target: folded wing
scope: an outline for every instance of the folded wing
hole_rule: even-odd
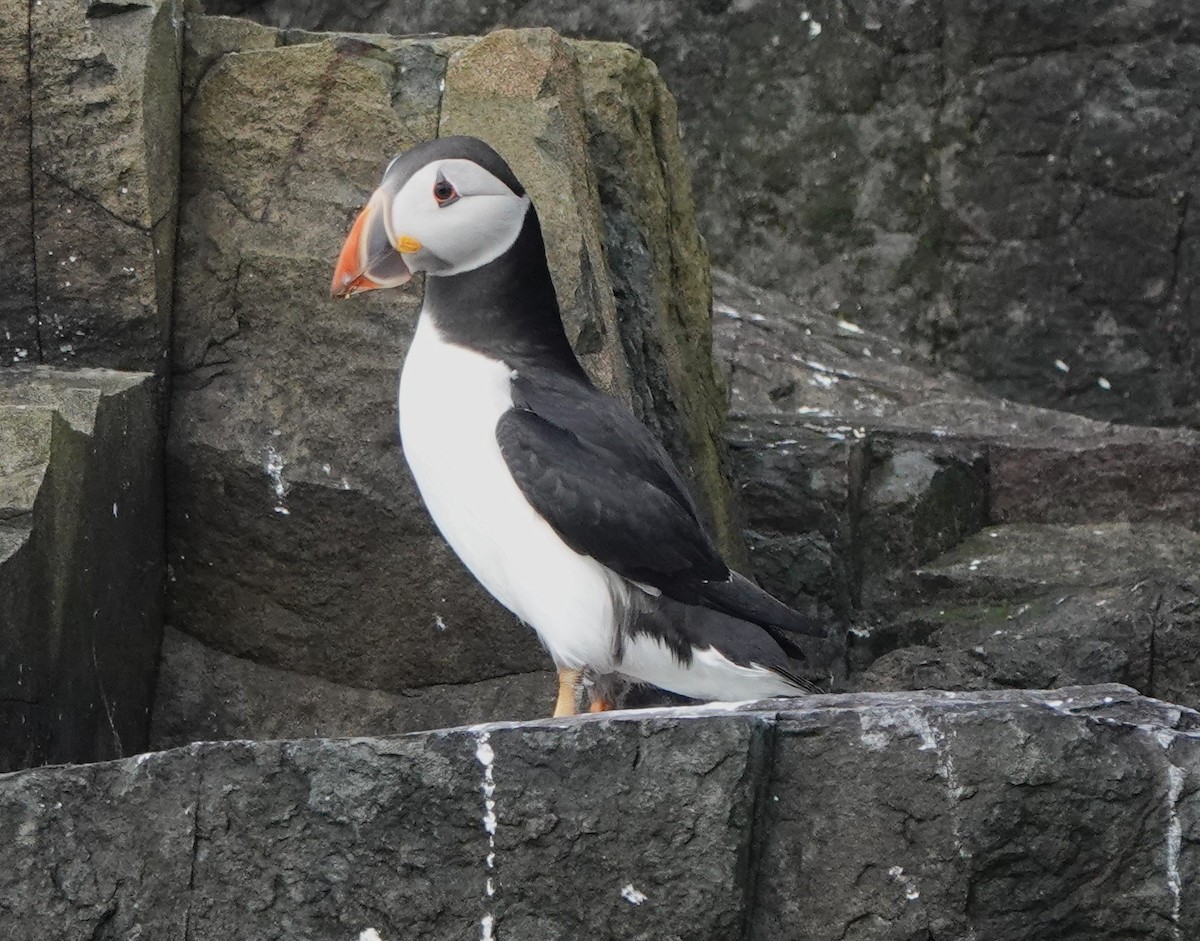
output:
[[[761,625],[777,636],[780,631],[824,636],[824,630],[736,573],[730,571],[705,528],[676,465],[640,422],[615,400],[576,378],[534,371],[514,378],[514,408],[500,419],[496,433],[503,457],[525,497],[573,550],[593,558],[620,575],[686,604],[702,605]]]

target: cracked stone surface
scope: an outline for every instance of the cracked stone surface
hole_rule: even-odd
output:
[[[1131,423],[1200,423],[1198,400],[1196,148],[1192,116],[1200,99],[1200,20],[1185,6],[1165,0],[1111,2],[923,0],[898,6],[874,0],[752,3],[648,4],[624,0],[585,10],[565,0],[464,0],[448,8],[409,0],[365,4],[308,0],[206,0],[211,12],[237,12],[280,25],[347,30],[484,32],[499,25],[555,27],[568,35],[629,42],[656,62],[679,101],[703,229],[718,263],[755,282],[908,339],[925,357],[972,375],[1003,396]]]
[[[863,631],[856,654],[878,656],[854,685],[866,689],[898,689],[919,685],[951,689],[975,689],[997,686],[1035,687],[1110,681],[1124,682],[1158,698],[1187,705],[1200,704],[1200,534],[1174,524],[1099,523],[1075,526],[1011,525],[988,528],[918,571],[923,591],[893,621]]]
[[[170,325],[178,168],[181,4],[175,0],[121,4],[44,0],[36,3],[7,3],[0,18],[0,74],[4,85],[0,124],[0,155],[7,169],[0,193],[0,224],[7,263],[0,280],[0,366],[46,363],[165,373]]]
[[[93,369],[66,371],[43,367],[0,369],[0,651],[0,770],[57,762],[102,760],[135,753],[147,747],[150,706],[161,638],[164,547],[159,389],[152,375]]]
[[[499,937],[563,939],[589,936],[694,941],[733,937],[784,939],[956,937],[1174,941],[1200,930],[1195,830],[1200,788],[1200,716],[1112,685],[1041,692],[907,693],[823,697],[734,707],[654,710],[520,724],[496,724],[392,738],[203,744],[104,764],[40,769],[0,777],[0,834],[9,856],[0,874],[0,906],[12,941],[42,939],[49,923],[64,940],[151,934],[160,939],[347,939],[373,928],[381,939],[480,936],[486,922]]]
[[[379,292],[347,303],[328,300],[328,276],[345,232],[392,154],[440,133],[478,133],[497,141],[538,203],[571,335],[593,377],[631,403],[681,461],[723,542],[736,548],[722,437],[723,397],[711,354],[707,257],[696,227],[671,101],[653,65],[627,47],[563,40],[549,31],[499,32],[479,40],[317,35],[198,15],[190,19],[184,61],[184,146],[171,427],[168,445],[170,625],[231,660],[229,682],[257,666],[288,671],[289,676],[393,695],[535,674],[549,665],[532,634],[482,592],[433,529],[402,460],[396,428],[396,380],[415,322],[421,291]],[[443,723],[469,718],[448,700]],[[218,725],[249,729],[226,709]],[[196,735],[214,724],[198,714]],[[532,695],[521,692],[519,717]]]

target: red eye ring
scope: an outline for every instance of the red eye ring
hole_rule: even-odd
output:
[[[433,197],[440,206],[444,206],[453,202],[458,198],[458,194],[454,186],[448,180],[440,179],[433,185]]]

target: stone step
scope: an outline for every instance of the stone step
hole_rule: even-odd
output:
[[[202,744],[110,763],[39,769],[0,777],[0,836],[8,855],[0,874],[0,903],[10,941],[42,941],[50,924],[61,941],[106,937],[234,941],[283,936],[292,941],[396,941],[414,938],[626,938],[698,941],[739,937],[793,941],[919,937],[1146,939],[1172,941],[1200,934],[1200,853],[1194,840],[1200,767],[1200,716],[1112,685],[1041,692],[919,693],[821,697],[730,708],[655,710],[519,724],[495,724],[391,738]]]
[[[843,591],[867,608],[888,615],[926,589],[912,573],[991,523],[1079,524],[1156,521],[1200,528],[1200,431],[1116,425],[1000,399],[959,377],[934,370],[903,343],[720,273],[715,277],[715,351],[730,384],[732,420],[729,435],[737,484],[747,507],[748,525],[771,543],[773,553],[760,557],[759,572],[778,571],[789,540],[822,538],[835,550]],[[771,586],[795,594],[800,587],[781,581]],[[817,584],[808,591],[828,595],[830,588]]]
[[[1149,695],[1191,706],[1200,705],[1200,534],[1182,526],[1160,523],[1079,525],[1011,525],[988,528],[917,572],[925,598],[901,610],[894,618],[860,626],[853,638],[855,663],[866,672],[855,680],[856,687],[871,689],[926,687],[969,689],[1002,686],[1034,688],[1074,683],[1124,682]]]

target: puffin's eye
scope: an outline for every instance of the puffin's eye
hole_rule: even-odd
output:
[[[434,184],[433,191],[433,195],[439,206],[445,206],[457,200],[459,196],[454,186],[448,181],[444,179],[440,179]]]

